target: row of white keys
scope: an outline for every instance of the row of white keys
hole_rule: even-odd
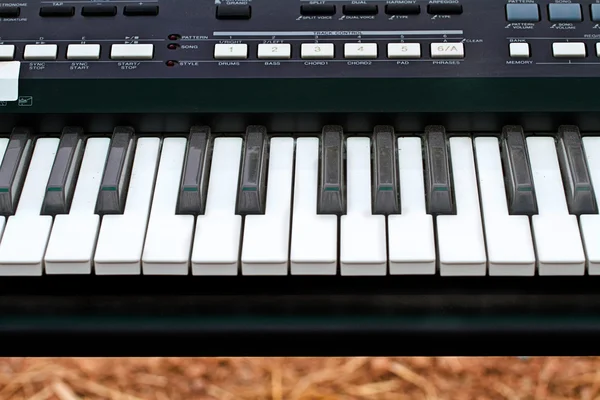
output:
[[[97,237],[100,224],[100,216],[95,213],[95,207],[110,144],[110,138],[91,138],[87,140],[83,159],[81,165],[73,198],[69,213],[56,215],[44,259],[45,263],[45,270],[47,274],[90,274],[92,270],[93,253],[96,246]]]
[[[27,173],[15,215],[8,218],[0,244],[0,275],[17,275],[40,276],[43,272],[43,260],[51,230],[53,221],[51,216],[40,215],[45,193],[46,187],[58,148],[59,138],[42,138],[37,140]]]
[[[522,215],[509,215],[500,150],[499,140],[495,137],[476,137],[475,142],[476,160],[477,164],[479,188],[481,195],[481,202],[487,249],[489,274],[493,276],[531,276],[535,274],[536,262],[530,224],[528,216]]]
[[[540,275],[583,275],[585,271],[585,256],[577,216],[569,214],[555,144],[555,139],[551,137],[537,137],[531,136],[526,139],[538,207],[538,214],[532,216],[533,237],[537,254],[537,267]]]

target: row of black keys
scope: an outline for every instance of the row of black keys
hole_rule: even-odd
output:
[[[450,157],[446,132],[442,126],[428,126],[423,136],[423,161],[427,207],[427,212],[433,215],[454,214],[455,209]],[[532,215],[537,213],[536,196],[527,151],[525,136],[521,127],[509,126],[504,129],[501,138],[501,149],[510,213],[514,215]],[[135,131],[129,127],[116,127],[113,133],[96,206],[97,215],[122,214],[124,210],[129,180],[134,159],[136,140]],[[268,136],[266,128],[259,126],[249,126],[244,137],[238,196],[237,213],[243,215],[264,213],[268,175]],[[48,183],[42,210],[43,215],[68,214],[84,150],[85,136],[82,128],[67,127],[63,131]],[[560,127],[557,137],[557,149],[570,211],[574,215],[598,213],[590,177],[579,131],[576,127]],[[391,126],[376,126],[372,136],[372,180],[373,214],[400,214],[400,190],[395,131]],[[188,142],[179,193],[177,214],[203,215],[207,193],[210,165],[212,135],[209,127],[193,127],[188,134]],[[321,134],[318,213],[343,215],[346,208],[344,133],[340,126],[325,126]],[[27,168],[33,149],[34,138],[31,131],[25,128],[15,128],[10,137],[7,149],[0,165],[0,214],[7,216],[14,214],[26,175]]]

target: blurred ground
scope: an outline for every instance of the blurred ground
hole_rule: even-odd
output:
[[[545,400],[566,399],[600,399],[600,358],[338,358],[206,359],[198,358],[46,359],[0,358],[0,400],[27,399],[31,400],[120,399],[194,400],[199,399],[283,399],[287,400],[380,399],[474,400],[487,399],[541,399]]]

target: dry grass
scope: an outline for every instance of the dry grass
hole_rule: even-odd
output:
[[[77,400],[82,399],[136,400],[140,399],[175,400],[217,399],[221,400],[262,399],[284,400],[409,399],[439,400],[522,399],[548,400],[569,399],[600,399],[600,358],[449,358],[284,358],[262,359],[147,358],[53,359],[0,358],[0,400]]]

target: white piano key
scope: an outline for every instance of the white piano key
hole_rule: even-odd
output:
[[[43,138],[37,140],[16,211],[14,216],[8,218],[0,246],[0,275],[17,275],[40,276],[43,272],[43,260],[53,221],[52,217],[40,215],[45,193],[46,187],[58,147],[59,138]]]
[[[294,147],[294,138],[271,138],[270,144],[267,179],[266,211],[264,215],[246,215],[242,245],[242,275],[288,275],[289,252],[290,220],[291,211]]]
[[[583,275],[585,271],[585,256],[577,219],[575,215],[569,214],[555,144],[555,139],[551,137],[531,137],[526,138],[538,206],[538,214],[532,216],[533,236],[538,258],[537,266],[539,275]]]
[[[97,275],[136,275],[141,273],[141,260],[148,219],[160,148],[160,138],[141,138],[138,139],[127,196],[124,213],[120,215],[105,215],[102,219],[94,260],[95,271]]]
[[[337,271],[337,239],[338,224],[336,215],[317,215],[317,196],[319,181],[319,138],[298,138],[296,144],[296,160],[294,196],[292,219],[291,248],[290,257],[292,275],[335,275]]]
[[[55,217],[45,257],[45,270],[47,274],[90,274],[92,270],[92,260],[97,238],[100,221],[99,215],[95,214],[95,206],[110,144],[110,138],[89,138],[87,142],[69,214],[60,214]]]
[[[497,137],[476,137],[475,142],[475,147],[479,188],[483,216],[485,237],[488,257],[489,274],[501,276],[533,276],[535,272],[535,255],[529,219],[527,215],[509,215],[500,150],[499,141]]]
[[[358,137],[347,138],[346,150],[347,156],[347,214],[342,216],[340,232],[341,240],[340,257],[341,275],[387,275],[386,224],[385,215],[372,215],[371,176],[371,149],[370,138]]]
[[[594,214],[592,215],[580,215],[581,234],[586,255],[588,275],[600,275],[600,215]],[[582,140],[586,157],[597,204],[600,204],[600,137],[583,137]]]
[[[401,207],[401,215],[388,215],[388,242],[390,270],[390,274],[399,275],[420,274],[436,274],[436,255],[433,222],[432,216],[426,213],[422,146],[421,139],[417,137],[403,137],[398,139],[398,155]]]
[[[237,275],[239,268],[239,254],[242,220],[241,215],[235,215],[242,149],[242,138],[216,138],[214,142],[212,156],[206,206],[204,214],[197,217],[192,253],[192,275]]]
[[[8,138],[0,138],[0,155],[1,153],[0,161],[0,165],[2,162],[2,160],[6,151],[10,139]],[[4,231],[4,230],[6,222],[6,217],[4,216],[0,216],[0,236],[1,238]]]
[[[163,139],[162,148],[151,210],[143,253],[142,262],[143,273],[147,275],[187,275],[189,271],[189,257],[191,248],[194,226],[194,215],[176,215],[176,209],[186,150],[187,138],[173,137]]]
[[[443,215],[437,216],[437,236],[440,265],[440,275],[445,276],[486,276],[487,264],[485,245],[480,209],[472,141],[471,137],[453,137],[449,139],[451,166],[456,206],[456,215]]]

